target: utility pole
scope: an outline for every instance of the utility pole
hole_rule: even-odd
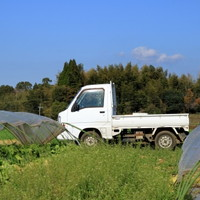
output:
[[[38,108],[39,110],[39,115],[41,115],[41,109],[44,108],[40,105],[42,104],[40,103]]]

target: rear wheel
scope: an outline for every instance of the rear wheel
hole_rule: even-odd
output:
[[[169,131],[162,131],[160,132],[156,135],[155,142],[156,147],[166,149],[173,149],[176,145],[176,138],[174,134]]]
[[[94,131],[89,131],[85,133],[84,133],[81,138],[82,143],[88,146],[95,146],[101,142],[101,137]]]

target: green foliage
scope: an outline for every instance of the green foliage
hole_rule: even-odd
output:
[[[52,99],[52,95],[53,85],[52,87],[49,83],[50,80],[47,78],[45,78],[45,81],[43,78],[43,84],[36,84],[34,85],[34,89],[29,91],[26,98],[27,99],[25,103],[24,104],[25,107],[27,112],[35,113],[38,114],[39,112],[39,107],[41,108],[40,113],[41,115],[45,115],[46,116],[51,117],[51,111]]]
[[[118,114],[130,114],[134,112],[163,113],[179,113],[185,112],[196,113],[200,112],[200,77],[195,82],[190,75],[181,75],[180,77],[175,74],[168,74],[168,72],[161,67],[155,67],[151,65],[145,65],[140,68],[132,63],[128,63],[124,66],[121,64],[117,65],[97,66],[96,69],[93,68],[88,71],[84,71],[82,64],[77,64],[75,60],[70,60],[69,62],[65,62],[63,69],[57,76],[57,84],[51,85],[51,80],[47,77],[42,79],[42,83],[36,84],[33,86],[28,82],[19,82],[14,89],[13,87],[5,85],[0,86],[0,110],[19,111],[24,111],[38,114],[40,108],[40,114],[56,119],[59,112],[68,105],[76,94],[80,87],[86,84],[95,84],[108,83],[111,81],[115,83],[118,106]]]
[[[61,86],[57,85],[56,85],[53,90],[52,93],[52,98],[53,102],[56,101],[60,102],[64,102],[68,104],[69,104],[72,99],[76,93],[77,92],[73,89],[69,87],[62,85]]]
[[[96,70],[92,68],[92,69],[89,70],[86,74],[86,80],[85,81],[87,85],[91,84],[95,84],[98,83],[98,75]]]
[[[167,106],[166,109],[166,113],[179,113],[184,111],[184,100],[183,95],[180,91],[173,89],[169,89],[168,91],[167,89],[163,95],[163,101],[166,105]]]
[[[0,160],[0,185],[5,184],[9,179],[9,175],[11,168],[11,167],[7,161]]]
[[[41,157],[35,161],[28,164],[22,168],[13,170],[7,182],[0,189],[0,199],[47,199],[65,199],[72,200],[83,199],[94,200],[113,199],[117,200],[126,199],[137,200],[144,199],[148,200],[175,199],[176,194],[176,190],[170,180],[173,174],[177,174],[177,164],[180,154],[180,150],[173,151],[155,150],[147,148],[133,148],[130,146],[111,146],[105,145],[92,148],[68,145],[59,153],[53,156]]]
[[[34,113],[38,114],[38,109],[39,105],[43,102],[44,98],[44,96],[43,89],[41,88],[36,88],[38,89],[31,90],[27,96],[27,101],[25,103],[25,107],[28,112]]]
[[[42,81],[43,86],[48,87],[49,87],[51,82],[53,81],[51,80],[47,77],[45,78],[43,78]]]
[[[58,113],[66,109],[67,107],[67,103],[65,102],[60,102],[57,101],[53,102],[53,103],[51,107],[51,115],[52,119],[55,119],[56,120],[58,116]]]
[[[0,110],[4,110],[17,111],[18,109],[19,102],[17,101],[15,97],[16,97],[16,94],[14,93],[11,93],[7,94],[3,95],[5,96],[0,97]],[[16,102],[15,104],[12,102]]]
[[[30,82],[24,81],[26,82],[22,81],[18,83],[17,83],[16,87],[15,87],[17,91],[24,91],[25,90],[26,91],[32,89],[32,84]]]
[[[3,96],[7,94],[11,94],[15,93],[14,88],[12,86],[6,85],[1,85],[0,88],[0,98],[4,97]]]
[[[15,98],[14,98],[16,93],[15,92],[14,88],[10,86],[6,85],[2,85],[1,87],[0,85],[0,110],[11,110],[15,111],[16,110],[16,106],[13,103]]]
[[[13,145],[0,145],[0,185],[6,183],[10,178],[12,172],[16,165],[20,167],[22,167],[31,162],[39,158],[41,158],[49,156],[54,155],[62,151],[62,148],[66,145],[56,140],[52,141],[52,142],[45,145],[38,145],[34,144],[25,146],[12,144]]]
[[[79,64],[77,65],[75,60],[70,60],[69,63],[65,62],[64,65],[63,71],[58,75],[58,81],[57,79],[58,85],[65,85],[74,88],[79,89],[83,84],[83,68],[82,64]]]
[[[68,104],[70,103],[74,96],[76,92],[76,90],[67,86],[63,85],[57,85],[53,88],[52,93],[52,97],[51,112],[51,116],[53,119],[57,119],[58,113],[66,109]]]

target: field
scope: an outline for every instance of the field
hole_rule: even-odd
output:
[[[56,153],[45,155],[43,150],[39,157],[32,160],[26,159],[25,161],[21,160],[21,164],[16,162],[14,165],[8,165],[11,169],[7,174],[7,178],[0,189],[0,199],[46,199],[67,199],[71,200],[84,199],[88,199],[92,200],[99,199],[114,199],[118,200],[125,199],[137,200],[146,199],[153,200],[174,199],[178,188],[173,184],[172,179],[177,173],[177,165],[181,152],[180,148],[175,151],[155,150],[148,148],[134,148],[130,146],[116,146],[106,145],[90,148],[68,144],[70,145],[60,147]]]
[[[189,118],[190,116],[190,130],[194,129],[194,128],[200,124],[200,114],[190,114]]]
[[[92,200],[108,200],[112,199],[119,200],[169,200],[176,199],[177,189],[177,185],[172,181],[177,174],[179,159],[181,155],[181,149],[177,148],[173,151],[153,149],[150,147],[137,147],[117,145],[111,145],[103,144],[97,147],[89,148],[82,146],[77,146],[72,143],[61,143],[55,140],[49,144],[40,146],[36,145],[23,146],[19,145],[4,145],[9,143],[15,138],[6,130],[0,131],[0,140],[5,142],[0,145],[0,199],[41,200],[59,199],[60,200],[81,200],[85,199]],[[193,128],[199,124],[200,120],[199,115],[190,115],[190,128]]]

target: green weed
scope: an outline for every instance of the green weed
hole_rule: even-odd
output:
[[[60,142],[56,140],[55,140],[50,143],[45,145],[38,145],[34,144],[30,145],[14,145],[16,144],[10,145],[0,145],[0,184],[3,184],[8,181],[12,171],[12,166],[16,166],[23,167],[27,165],[27,164],[36,160],[39,158],[45,158],[52,155],[56,154],[62,151],[62,147],[66,146]]]
[[[159,150],[153,150],[149,148],[133,148],[130,146],[112,145],[102,145],[91,148],[72,145],[64,146],[60,153],[45,157],[41,157],[35,161],[27,165],[19,170],[15,170],[9,180],[0,190],[0,199],[38,199],[80,200],[84,199],[91,200],[108,200],[112,199],[119,200],[142,200],[160,200],[175,199],[176,195],[176,191],[173,184],[170,180],[173,174],[177,174],[177,164],[181,152],[179,148],[175,151]]]

